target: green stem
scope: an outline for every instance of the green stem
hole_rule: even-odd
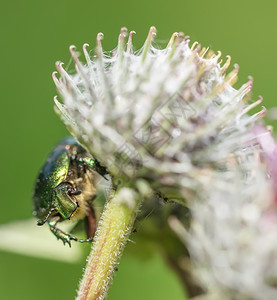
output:
[[[129,188],[123,187],[109,200],[102,215],[95,237],[92,247],[92,249],[87,261],[87,265],[79,289],[77,299],[80,300],[92,300],[105,299],[109,287],[112,280],[114,271],[115,271],[122,251],[133,226],[138,208],[142,199],[140,199],[139,194]]]

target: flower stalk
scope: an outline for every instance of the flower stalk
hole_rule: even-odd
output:
[[[142,197],[132,189],[124,187],[117,192],[111,194],[108,202],[102,215],[92,248],[91,252],[88,258],[86,267],[83,278],[80,284],[77,299],[80,300],[93,300],[104,299],[112,280],[114,272],[116,271],[119,258],[133,226],[138,208],[140,205]]]

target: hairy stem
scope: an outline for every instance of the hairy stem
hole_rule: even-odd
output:
[[[80,285],[77,298],[79,300],[94,300],[105,299],[109,287],[113,278],[113,274],[117,268],[117,264],[126,241],[131,231],[136,215],[137,210],[141,201],[138,193],[129,188],[123,187],[112,196],[106,205],[106,206],[101,218],[92,247],[92,249],[87,261],[87,265],[82,279]]]

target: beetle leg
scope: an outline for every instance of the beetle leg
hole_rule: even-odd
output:
[[[66,233],[60,229],[56,227],[57,224],[59,220],[55,219],[53,219],[48,222],[50,230],[57,238],[57,239],[61,239],[64,245],[66,242],[71,248],[71,240],[70,235]]]
[[[60,219],[57,217],[58,218],[54,218],[48,222],[50,229],[50,231],[58,238],[56,239],[61,239],[64,245],[65,245],[66,242],[71,248],[71,240],[73,240],[82,243],[86,242],[90,242],[93,238],[83,239],[78,239],[77,237],[70,235],[72,234],[67,233],[60,229],[56,227],[56,226]]]
[[[53,201],[53,205],[57,212],[65,219],[69,219],[79,206],[77,201],[72,197],[69,196],[75,194],[79,195],[80,193],[79,191],[75,191],[69,183],[63,182],[57,186],[53,189],[54,197]]]
[[[37,223],[38,226],[42,226],[49,218],[53,212],[54,211],[56,210],[53,208],[49,211],[49,212],[45,218],[46,219],[40,220],[38,220]]]
[[[96,217],[94,209],[91,203],[88,203],[88,211],[87,215],[85,219],[85,227],[87,235],[88,238],[91,239],[94,237],[96,229]]]
[[[94,170],[95,171],[107,180],[109,179],[104,176],[107,175],[108,175],[107,169],[100,164],[98,160],[87,157],[82,157],[77,160],[81,163],[83,163]]]

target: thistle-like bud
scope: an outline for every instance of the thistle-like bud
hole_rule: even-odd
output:
[[[174,33],[165,49],[157,49],[152,45],[156,32],[155,27],[151,27],[147,38],[141,50],[134,53],[132,41],[134,31],[130,33],[127,41],[127,31],[123,27],[120,33],[117,47],[111,54],[103,52],[101,41],[103,37],[102,33],[97,34],[97,43],[94,55],[90,55],[85,44],[83,50],[86,62],[82,63],[73,45],[69,48],[76,67],[76,72],[72,74],[65,71],[61,62],[56,65],[61,79],[56,79],[56,71],[52,74],[63,103],[55,98],[55,102],[62,115],[63,119],[70,131],[109,171],[113,177],[134,183],[141,178],[147,180],[154,191],[159,192],[165,197],[183,202],[193,199],[200,190],[210,172],[225,169],[233,153],[240,157],[240,149],[249,142],[248,132],[263,115],[264,110],[252,116],[245,114],[251,109],[262,102],[261,98],[252,104],[247,104],[246,97],[252,86],[252,78],[237,91],[232,85],[237,81],[238,65],[228,75],[226,72],[231,60],[228,55],[224,65],[220,59],[221,53],[215,54],[207,48],[202,48],[196,43],[189,45],[189,38],[181,33]]]

